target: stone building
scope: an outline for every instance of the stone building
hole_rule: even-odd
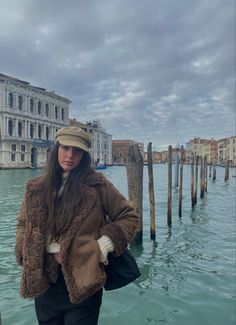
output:
[[[48,151],[55,137],[55,134],[58,129],[69,125],[69,107],[70,101],[66,98],[58,95],[53,92],[48,91],[43,88],[33,86],[27,82],[6,75],[0,74],[0,168],[19,168],[44,167],[47,161]]]
[[[187,144],[186,142],[186,160],[190,163],[192,158],[192,154],[195,156],[202,156],[202,157],[206,156],[208,162],[212,161],[216,163],[218,155],[217,152],[217,141],[213,139],[202,139],[198,137],[198,138],[191,139]]]
[[[224,165],[228,159],[230,167],[231,166],[236,166],[236,136],[232,136],[227,138],[218,140],[217,142],[218,148],[218,161],[219,163]]]
[[[144,144],[133,140],[113,140],[112,147],[113,163],[116,164],[127,164],[129,146],[133,144],[138,144],[139,149],[141,154],[144,160]]]
[[[92,139],[91,152],[92,162],[95,164],[100,163],[98,164],[112,165],[112,135],[107,133],[105,129],[102,126],[100,121],[96,120],[94,120],[91,122],[84,123],[80,122],[75,119],[71,119],[70,121],[70,125],[76,126],[81,128],[85,130],[87,132],[92,135]]]

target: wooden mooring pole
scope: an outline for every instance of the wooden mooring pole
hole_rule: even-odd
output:
[[[152,144],[151,141],[148,145],[147,152],[148,150],[148,176],[149,182],[148,180],[149,188],[149,192],[150,210],[150,236],[151,240],[156,240],[156,236],[155,217],[155,203],[154,188],[153,173],[153,169],[152,150]]]
[[[216,165],[214,161],[213,166],[213,173],[212,180],[215,181],[216,179]]]
[[[128,188],[128,192],[129,198],[135,210],[139,217],[139,222],[138,227],[134,236],[132,243],[137,244],[142,244],[143,230],[143,158],[140,152],[138,145],[134,144],[129,146],[127,164],[126,168],[127,172]]]
[[[194,199],[194,203],[196,206],[197,202],[197,197],[198,181],[198,169],[199,157],[197,154],[196,158],[195,169],[195,184]]]
[[[175,162],[175,187],[176,189],[179,185],[179,154],[177,149],[176,153]]]
[[[167,224],[170,226],[172,223],[172,147],[173,146],[169,145],[168,150],[168,201],[167,218]]]
[[[225,182],[229,180],[229,161],[227,158],[225,165],[225,177],[224,178]]]
[[[204,197],[205,181],[205,176],[204,169],[205,169],[204,165],[204,161],[203,157],[200,157],[200,198],[203,198]]]
[[[181,151],[180,155],[181,153],[180,160],[180,178],[179,195],[179,210],[178,208],[179,214],[179,218],[183,217],[182,216],[182,198],[183,182],[183,156],[184,150],[182,145],[181,147]]]
[[[205,174],[205,184],[204,189],[206,193],[207,191],[207,186],[208,172],[207,157],[206,155],[204,158],[205,173],[204,176]]]
[[[209,177],[210,179],[212,176],[212,158],[210,161]]]
[[[192,209],[194,209],[195,203],[195,199],[194,184],[194,159],[195,161],[194,156],[194,154],[192,154],[191,169],[191,197]]]

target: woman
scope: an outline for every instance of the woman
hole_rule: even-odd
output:
[[[93,325],[97,324],[102,298],[102,288],[106,280],[103,264],[107,263],[108,252],[119,256],[125,249],[132,239],[137,223],[137,216],[128,202],[118,191],[103,175],[96,172],[90,166],[91,160],[89,152],[91,144],[90,136],[80,128],[72,127],[67,127],[59,130],[56,135],[56,141],[51,153],[47,169],[45,175],[34,178],[27,183],[24,199],[17,219],[16,242],[15,250],[18,264],[22,266],[22,274],[20,290],[21,296],[25,298],[35,298],[36,313],[39,324],[68,324]],[[111,220],[110,224],[105,223],[104,209]]]

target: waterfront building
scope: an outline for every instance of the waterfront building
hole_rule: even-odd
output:
[[[51,91],[47,91],[46,89],[34,86],[29,83],[6,75],[0,74],[0,168],[21,168],[44,167],[46,163],[50,146],[55,138],[55,134],[58,129],[69,125],[69,107],[70,101],[66,98],[58,95]]]
[[[226,153],[227,139],[225,138],[226,139],[221,139],[217,141],[217,145],[218,157],[218,163],[222,164],[225,163],[226,159]]]
[[[143,159],[145,159],[144,150],[144,144],[133,140],[113,140],[112,143],[112,149],[113,163],[116,164],[127,164],[129,146],[134,144],[138,144],[139,149]]]
[[[162,159],[162,155],[161,152],[155,151],[153,151],[152,154],[153,163],[161,163]]]
[[[230,162],[228,163],[232,166],[236,166],[236,136],[232,136],[228,138],[227,137],[226,150],[226,156],[225,158]]]
[[[187,162],[191,162],[192,157],[192,153],[195,157],[198,156],[202,156],[202,157],[206,156],[208,162],[213,161],[217,161],[218,154],[217,151],[217,141],[213,139],[202,139],[198,137],[198,138],[191,139],[187,144],[186,142],[186,160]]]
[[[217,141],[218,157],[218,163],[222,165],[226,165],[225,164],[228,159],[230,167],[231,166],[236,166],[236,136],[231,136],[231,137],[220,139]]]
[[[112,165],[112,135],[106,132],[105,128],[102,126],[101,122],[97,120],[93,120],[92,122],[88,122],[84,123],[80,122],[75,119],[71,119],[70,121],[70,125],[76,126],[81,128],[83,129],[90,134],[91,134],[92,138],[91,152],[92,162],[95,164],[99,164]]]

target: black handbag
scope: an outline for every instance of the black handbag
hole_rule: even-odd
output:
[[[135,259],[127,247],[124,252],[119,256],[115,256],[111,253],[108,254],[108,265],[104,265],[104,267],[107,277],[106,283],[104,285],[105,290],[108,291],[114,290],[125,286],[137,279],[141,274]],[[103,207],[104,217],[107,223],[109,218],[106,214],[103,204],[102,196],[102,192],[99,186],[97,186],[97,191],[101,202]]]
[[[107,280],[104,286],[105,290],[108,291],[116,289],[123,287],[127,285],[135,280],[141,275],[135,259],[129,250],[130,249],[126,249],[120,256],[116,257],[111,254],[108,255],[108,265],[104,266],[106,272],[107,278]]]

